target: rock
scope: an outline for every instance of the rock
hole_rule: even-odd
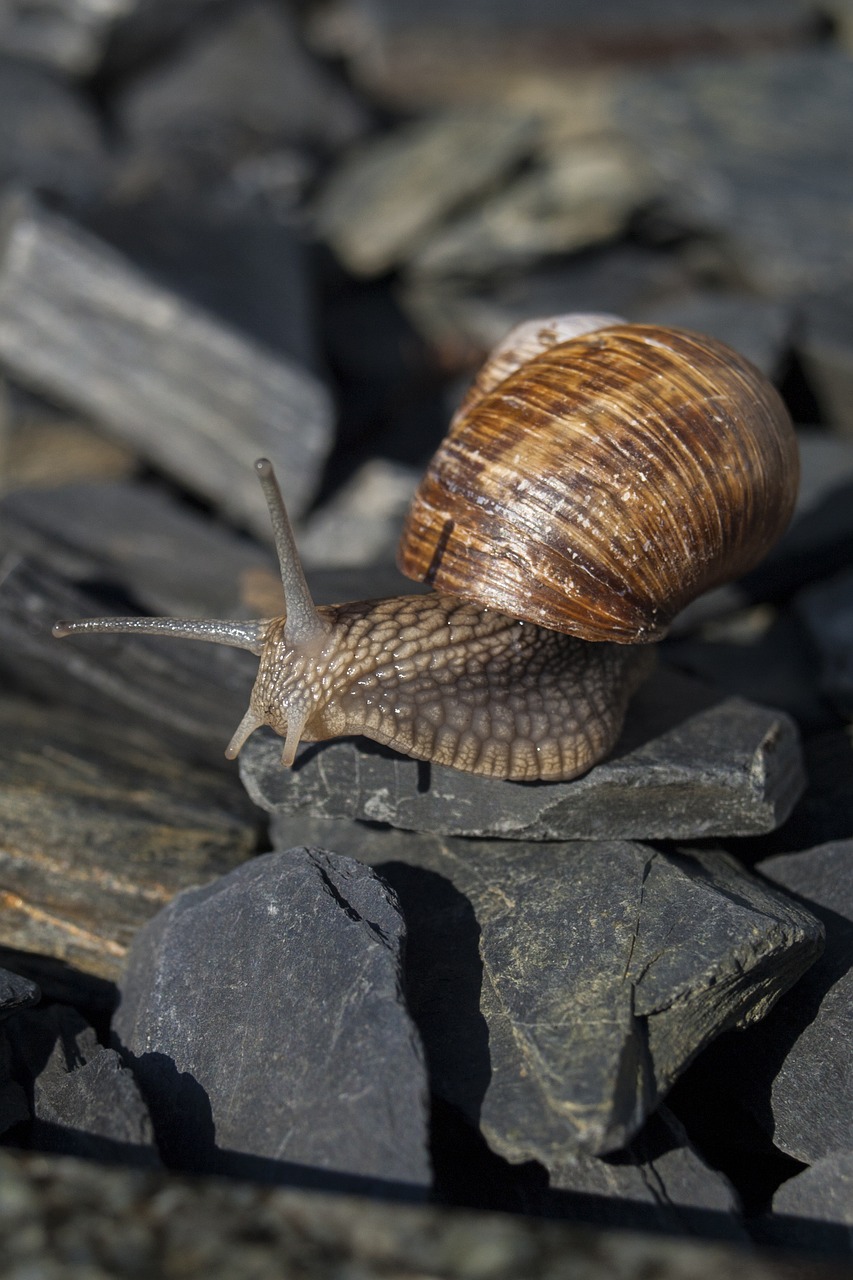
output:
[[[69,1071],[59,1080],[36,1089],[35,1116],[31,1139],[34,1149],[98,1160],[112,1164],[129,1164],[151,1168],[160,1164],[154,1142],[151,1120],[131,1072],[123,1066],[116,1051],[101,1048],[89,1060]]]
[[[775,52],[748,59],[714,59],[624,77],[616,87],[613,117],[627,137],[642,149],[670,186],[663,200],[675,224],[724,236],[732,273],[764,296],[782,298],[834,289],[853,276],[853,247],[849,237],[848,213],[853,187],[847,163],[846,139],[837,122],[848,117],[853,106],[853,62],[839,50],[817,45],[788,52]]]
[[[44,64],[69,75],[82,77],[90,74],[97,68],[113,24],[134,6],[132,0],[16,0],[0,8],[0,49],[3,53]]]
[[[749,1033],[749,1045],[733,1046],[732,1053],[739,1065],[741,1088],[777,1147],[809,1165],[835,1151],[853,1151],[853,1065],[849,1051],[853,1017],[853,839],[826,844],[802,853],[777,855],[760,862],[756,868],[775,885],[794,894],[824,923],[827,945],[823,956],[804,978],[790,998],[781,1001],[767,1021]]]
[[[461,8],[450,0],[407,0],[340,0],[318,11],[310,27],[314,42],[331,55],[348,57],[353,74],[372,93],[397,106],[411,109],[441,102],[500,100],[542,82],[562,84],[580,69],[632,59],[668,60],[677,54],[747,50],[801,39],[811,23],[811,13],[797,0],[774,3],[770,0],[727,0],[710,10],[658,0],[639,7],[627,0],[603,7],[589,0],[569,6],[538,0],[521,8],[507,0],[490,0]]]
[[[632,320],[691,329],[725,342],[756,365],[769,379],[780,376],[791,342],[794,317],[791,305],[749,295],[696,289],[681,297],[677,297],[643,308],[630,316]]]
[[[845,840],[853,834],[853,728],[846,726],[818,734],[806,740],[804,750],[807,779],[806,789],[786,823],[766,843],[771,850],[786,854],[794,850],[807,850],[830,841]]]
[[[739,1206],[733,1189],[725,1177],[708,1166],[691,1146],[682,1126],[666,1107],[661,1107],[625,1151],[605,1160],[581,1154],[550,1164],[549,1194],[543,1198],[546,1207],[594,1225],[663,1231],[685,1236],[699,1236],[747,1241],[749,1237],[739,1220]]]
[[[413,1012],[424,1041],[433,1088],[481,1128],[493,1149],[514,1163],[535,1158],[553,1170],[580,1149],[599,1154],[626,1145],[689,1061],[722,1029],[762,1017],[820,952],[821,925],[798,906],[741,871],[733,859],[722,853],[663,854],[629,842],[525,843],[452,839],[341,823],[278,817],[271,833],[276,843],[303,837],[343,849],[376,868],[398,893],[409,929],[407,972]]]
[[[129,479],[138,469],[138,461],[129,449],[105,438],[73,416],[54,412],[35,415],[28,420],[10,422],[8,439],[3,450],[4,494],[22,489],[42,489],[83,482],[111,482]]]
[[[50,629],[57,620],[129,612],[127,602],[77,589],[46,567],[11,554],[0,562],[0,669],[16,682],[16,687],[63,706],[76,706],[101,716],[119,718],[131,734],[139,729],[155,736],[167,749],[221,770],[234,768],[225,764],[223,752],[246,707],[257,667],[252,656],[231,648],[134,636],[54,639]]]
[[[840,715],[849,718],[853,717],[853,566],[825,582],[819,583],[801,592],[796,601],[797,614],[803,621],[819,665],[819,690]]]
[[[222,775],[166,753],[126,725],[71,710],[8,702],[0,705],[0,869],[2,873],[0,944],[54,957],[107,980],[116,980],[135,931],[182,888],[209,881],[248,857],[257,840],[256,823],[234,780],[231,789]]]
[[[269,517],[250,461],[261,454],[280,460],[284,493],[296,516],[307,506],[331,439],[331,405],[325,388],[299,365],[272,355],[149,279],[102,242],[28,200],[16,198],[6,203],[0,218],[0,362],[15,378],[96,419],[105,429],[231,516],[269,538]]]
[[[131,161],[134,169],[149,168],[156,186],[191,192],[218,180],[236,162],[294,142],[331,149],[350,142],[367,127],[366,112],[340,81],[303,49],[295,22],[287,8],[266,0],[252,0],[216,21],[196,28],[172,56],[146,67],[118,94],[117,113],[123,130],[136,152]],[[135,185],[144,185],[144,175],[136,174]]]
[[[117,581],[145,612],[193,617],[237,617],[246,612],[240,589],[262,568],[274,572],[274,558],[248,539],[202,516],[160,486],[140,481],[65,485],[49,492],[25,490],[0,497],[0,537],[8,550],[45,561],[74,580]]]
[[[404,517],[419,479],[418,473],[412,468],[381,458],[376,458],[363,464],[329,501],[309,518],[299,534],[300,556],[305,566],[367,566],[380,561],[393,564]]]
[[[738,699],[722,698],[688,677],[661,669],[634,695],[621,740],[608,760],[573,782],[529,785],[490,779],[408,759],[360,738],[304,746],[292,771],[280,768],[281,742],[268,732],[254,735],[241,752],[241,777],[252,799],[263,808],[280,814],[306,812],[325,817],[354,817],[423,831],[472,836],[494,836],[519,840],[641,838],[681,839],[724,834],[746,835],[770,830],[786,817],[802,787],[801,761],[795,730],[787,717]]]
[[[318,200],[315,215],[316,228],[349,270],[359,275],[378,275],[405,261],[435,227],[455,210],[494,187],[530,151],[535,131],[530,115],[493,108],[485,110],[461,110],[409,122],[347,156],[329,178]]]
[[[420,1042],[406,1012],[401,989],[402,921],[392,895],[368,869],[344,857],[305,848],[261,856],[207,888],[184,893],[137,936],[122,985],[113,1032],[130,1061],[151,1110],[163,1157],[172,1167],[368,1192],[422,1196],[430,1180],[427,1140],[426,1085]]]
[[[851,409],[851,395],[853,391],[853,308],[850,304],[849,291],[829,289],[821,296],[807,296],[800,302],[801,322],[797,336],[796,350],[821,413],[832,429],[848,439],[853,436],[853,413]]]
[[[22,185],[56,199],[76,204],[93,198],[106,183],[108,157],[97,115],[82,94],[47,71],[0,56],[0,118],[4,122],[0,131],[0,188]],[[9,23],[10,5],[3,5],[0,11],[0,44],[2,40],[4,19]]]
[[[41,994],[40,990],[37,984],[27,978],[4,969],[0,969],[0,1021],[3,1021],[20,1010],[38,1002]]]
[[[485,277],[535,263],[546,256],[576,252],[617,237],[625,228],[631,215],[656,194],[651,174],[640,154],[618,137],[596,135],[539,144],[531,167],[481,204],[432,233],[411,258],[410,269],[420,275],[477,275]]]
[[[813,1166],[783,1183],[773,1198],[773,1216],[761,1224],[762,1239],[779,1247],[805,1249],[838,1257],[853,1254],[853,1151],[833,1151],[815,1162]]]
[[[86,1259],[87,1280],[132,1280],[145,1264],[152,1275],[180,1274],[186,1280],[254,1280],[258,1273],[321,1278],[336,1274],[383,1280],[388,1276],[441,1275],[443,1280],[507,1280],[521,1275],[556,1280],[574,1272],[592,1280],[640,1280],[652,1274],[668,1280],[714,1280],[721,1275],[737,1274],[740,1280],[802,1280],[804,1261],[685,1239],[668,1239],[655,1233],[600,1232],[570,1223],[532,1221],[518,1215],[472,1212],[433,1206],[392,1205],[360,1198],[237,1184],[224,1179],[186,1179],[0,1150],[0,1231],[8,1266],[24,1274],[62,1274]]]

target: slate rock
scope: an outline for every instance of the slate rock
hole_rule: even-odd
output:
[[[295,516],[307,507],[331,442],[331,402],[324,385],[298,363],[273,354],[154,281],[100,239],[21,196],[9,199],[0,212],[0,365],[21,382],[85,414],[237,522],[249,525],[269,539],[269,517],[250,460],[260,455],[280,461],[283,490]]]
[[[30,1120],[31,1112],[26,1092],[22,1086],[13,1076],[12,1049],[4,1027],[0,1025],[0,1135]]]
[[[744,59],[711,59],[623,77],[617,85],[613,117],[627,136],[640,146],[670,184],[664,200],[674,221],[693,230],[713,231],[725,239],[732,271],[764,296],[780,298],[834,289],[853,276],[853,255],[847,215],[853,190],[844,129],[838,123],[847,119],[853,106],[853,61],[832,46],[814,46]]]
[[[84,1063],[48,1084],[37,1084],[31,1140],[34,1149],[115,1163],[131,1164],[142,1167],[155,1167],[160,1163],[154,1142],[151,1120],[132,1073],[123,1065],[117,1053],[111,1049],[101,1048]]]
[[[842,716],[853,719],[853,567],[826,581],[813,585],[799,594],[796,601],[796,609],[806,628],[819,664],[819,689],[822,694]]]
[[[51,630],[56,620],[133,613],[125,600],[77,588],[43,564],[10,553],[0,563],[0,669],[15,682],[14,687],[63,706],[73,706],[105,717],[119,717],[131,735],[138,729],[156,737],[170,752],[224,771],[224,750],[245,710],[256,672],[256,661],[251,655],[224,646],[129,635],[55,639]]]
[[[646,1280],[651,1274],[665,1280],[716,1280],[721,1275],[736,1274],[742,1280],[803,1280],[805,1261],[693,1240],[663,1238],[659,1234],[598,1231],[568,1222],[547,1222],[505,1213],[472,1212],[437,1206],[394,1205],[361,1198],[238,1184],[225,1179],[188,1179],[0,1150],[0,1236],[8,1268],[21,1274],[62,1275],[86,1260],[87,1280],[136,1280],[143,1265],[154,1276],[180,1275],[185,1280],[255,1280],[258,1274],[321,1277],[352,1275],[367,1280],[434,1275],[446,1280],[512,1280],[520,1276],[557,1280],[578,1273],[590,1280]]]
[[[853,314],[848,289],[829,288],[819,294],[807,294],[799,303],[801,320],[796,337],[795,347],[811,390],[824,419],[833,430],[849,440],[853,435],[853,413],[851,409],[851,392],[853,388]]]
[[[641,309],[629,318],[639,321],[685,328],[713,337],[727,344],[751,361],[770,379],[779,377],[790,347],[794,322],[793,306],[752,295],[695,289],[686,294]]]
[[[680,838],[757,833],[771,830],[787,816],[802,787],[802,768],[796,732],[788,717],[739,699],[721,697],[688,677],[661,668],[634,696],[621,737],[609,759],[574,782],[527,784],[490,779],[409,759],[361,738],[303,746],[292,771],[281,769],[281,742],[270,733],[254,734],[241,753],[241,777],[252,799],[263,808],[279,814],[305,812],[324,817],[354,817],[422,831],[523,840],[538,839]]]
[[[118,94],[116,111],[125,135],[149,157],[155,169],[167,169],[171,183],[186,184],[193,175],[199,183],[212,178],[244,156],[270,150],[290,140],[330,149],[350,142],[366,128],[367,113],[343,83],[303,48],[295,21],[286,7],[263,0],[252,0],[214,22],[196,26],[182,45],[135,76]]]
[[[853,837],[853,727],[842,726],[806,739],[803,747],[808,782],[806,789],[790,817],[774,835],[761,842],[762,854],[787,853]]]
[[[0,969],[0,1021],[4,1020],[20,1010],[38,1002],[41,994],[40,990],[37,984],[29,979],[5,969]]]
[[[90,74],[97,68],[114,23],[136,5],[126,0],[15,0],[0,8],[0,50],[15,57],[43,64],[72,76],[82,77]]]
[[[98,117],[83,95],[46,70],[0,56],[0,189],[21,184],[52,198],[75,204],[91,199],[102,190],[107,178],[107,152]],[[0,42],[4,15],[9,15],[10,5],[4,5],[0,11]]]
[[[780,1149],[809,1165],[834,1151],[853,1150],[853,1063],[849,1050],[853,1027],[853,839],[829,843],[801,853],[776,855],[759,863],[756,868],[775,885],[794,894],[825,925],[827,949],[789,998],[782,1000],[767,1021],[749,1033],[750,1049],[733,1048],[736,1059],[744,1064],[740,1074],[741,1087],[757,1117]]]
[[[171,754],[129,726],[85,713],[31,704],[0,702],[0,906],[0,944],[57,959],[104,979],[116,980],[136,930],[183,888],[214,879],[249,856],[257,842],[257,823],[237,782]]]
[[[341,0],[330,10],[320,10],[311,28],[314,41],[331,54],[347,57],[353,74],[370,92],[399,107],[411,109],[437,103],[504,100],[511,89],[526,90],[542,81],[563,85],[572,69],[635,59],[672,59],[674,54],[736,52],[802,39],[812,17],[800,0],[726,0],[712,9],[660,0],[638,6],[626,0],[603,7],[594,0],[577,0],[569,6],[550,0],[537,0],[520,7],[509,0],[486,0],[462,6],[446,0]]]
[[[529,152],[536,130],[528,113],[493,108],[462,109],[409,122],[347,154],[325,184],[316,204],[315,223],[319,235],[328,242],[350,271],[359,275],[379,275],[405,261],[424,239],[451,212],[487,192]]]
[[[481,1127],[491,1146],[513,1162],[536,1158],[550,1168],[579,1149],[601,1154],[627,1144],[689,1061],[723,1029],[761,1018],[820,953],[821,925],[797,904],[746,874],[729,855],[707,851],[673,855],[628,842],[525,843],[455,839],[340,822],[277,817],[271,834],[276,842],[306,838],[342,849],[375,867],[397,892],[410,929],[407,969],[412,1008],[424,1041],[433,1087]]]
[[[807,1249],[837,1257],[853,1255],[853,1150],[832,1152],[816,1161],[810,1168],[784,1182],[773,1198],[772,1216],[761,1224],[763,1238],[780,1247]]]
[[[169,1165],[196,1171],[227,1172],[254,1179],[421,1196],[430,1182],[424,1071],[419,1040],[406,1012],[401,989],[402,921],[392,895],[371,871],[347,858],[303,848],[259,857],[210,886],[181,894],[137,936],[121,988],[122,999],[114,1021],[114,1035],[131,1063],[150,1108],[163,1157]]]

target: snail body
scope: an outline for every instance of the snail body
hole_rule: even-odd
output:
[[[360,733],[416,758],[498,778],[542,780],[574,778],[610,752],[619,734],[630,697],[653,663],[653,645],[680,606],[706,588],[755,564],[787,522],[796,492],[797,462],[793,430],[779,398],[757,371],[725,347],[691,334],[584,315],[525,325],[495,351],[462,405],[413,502],[398,554],[402,570],[437,587],[431,594],[317,607],[311,599],[272,465],[263,458],[255,465],[269,506],[285,594],[285,617],[245,622],[130,618],[57,623],[55,633],[134,632],[213,641],[248,649],[261,659],[249,707],[225,754],[233,759],[254,729],[268,724],[285,739],[281,763],[292,765],[299,743]],[[607,418],[608,378],[615,389],[616,411]],[[553,530],[562,531],[564,546],[558,554]]]

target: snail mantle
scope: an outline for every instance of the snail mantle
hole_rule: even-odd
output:
[[[254,803],[280,817],[352,818],[435,834],[519,840],[693,839],[763,834],[783,823],[806,784],[797,727],[787,714],[715,692],[696,679],[661,666],[635,696],[614,753],[583,777],[566,783],[528,784],[492,780],[405,757],[360,739],[305,745],[297,755],[293,770],[280,769],[280,742],[269,730],[256,734],[246,745],[240,757],[241,778]]]

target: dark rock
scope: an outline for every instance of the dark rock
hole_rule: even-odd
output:
[[[798,615],[803,620],[819,662],[818,686],[822,694],[843,717],[853,717],[853,566],[846,571],[825,582],[817,584],[801,592],[796,601]]]
[[[104,185],[107,173],[107,153],[97,116],[81,94],[47,71],[0,56],[0,189],[21,183],[50,197],[72,202],[81,202],[92,198]],[[4,5],[0,14],[0,43],[4,17],[9,14],[10,6]]]
[[[28,979],[6,969],[0,969],[0,1021],[4,1020],[20,1010],[38,1002],[41,993],[37,984]]]
[[[31,1113],[26,1092],[20,1083],[12,1078],[13,1068],[12,1050],[4,1028],[0,1027],[0,1135],[29,1120]]]
[[[31,1141],[34,1149],[115,1163],[124,1163],[147,1167],[158,1166],[159,1160],[154,1144],[151,1120],[132,1073],[124,1066],[115,1050],[101,1048],[86,1062],[47,1084],[37,1084]]]
[[[398,105],[409,107],[452,101],[505,98],[509,87],[525,90],[541,82],[564,85],[571,68],[588,68],[598,62],[671,58],[675,54],[747,50],[801,39],[813,20],[810,11],[798,0],[775,3],[771,0],[726,0],[712,9],[658,0],[638,6],[626,0],[603,7],[592,0],[568,6],[552,0],[537,0],[520,7],[509,0],[485,0],[462,7],[448,0],[341,0],[338,4],[320,12],[312,28],[315,41],[329,52],[349,57],[353,73],[371,92]]]
[[[331,176],[319,198],[315,214],[317,230],[351,271],[361,275],[378,275],[407,260],[431,231],[456,209],[488,191],[530,151],[536,130],[529,113],[492,108],[466,109],[409,122],[347,156]]]
[[[85,76],[96,69],[114,22],[127,13],[128,0],[14,0],[13,4],[5,4],[0,11],[0,49],[3,53],[41,63],[73,76]]]
[[[597,1225],[664,1231],[680,1234],[747,1241],[749,1236],[740,1223],[737,1198],[726,1178],[708,1166],[693,1149],[681,1125],[665,1106],[661,1108],[624,1152],[602,1160],[581,1153],[550,1164],[549,1193],[543,1202],[552,1211]]]
[[[160,487],[140,482],[67,485],[49,491],[25,489],[0,498],[0,536],[6,549],[49,562],[57,570],[78,581],[115,580],[147,612],[179,616],[237,617],[246,610],[240,587],[261,569],[273,570],[273,558],[254,543],[193,511]]]
[[[808,297],[800,302],[802,318],[797,337],[796,348],[809,384],[821,413],[831,427],[845,437],[853,437],[853,412],[850,405],[853,392],[853,313],[848,288],[839,291],[834,288],[821,295]]]
[[[728,344],[758,367],[771,380],[780,374],[790,347],[794,319],[792,306],[745,294],[695,290],[682,297],[676,297],[639,310],[629,317],[633,320],[685,328],[706,334]]]
[[[104,979],[116,979],[135,930],[183,888],[212,880],[249,856],[257,840],[256,822],[235,778],[230,788],[224,776],[167,753],[129,726],[84,713],[29,704],[0,703],[0,865],[3,888],[0,941],[5,946],[61,959]]]
[[[420,1196],[430,1181],[426,1139],[425,1077],[420,1045],[403,1003],[400,972],[403,925],[393,898],[371,871],[347,858],[303,848],[259,857],[211,886],[182,894],[136,937],[113,1030],[131,1061],[153,1116],[163,1158],[174,1166],[208,1172],[227,1172],[256,1179]]]
[[[804,850],[832,841],[853,838],[853,731],[847,726],[807,739],[804,746],[807,786],[789,819],[768,842],[772,850],[787,853],[797,849]]]
[[[255,734],[241,753],[241,777],[253,801],[275,813],[309,812],[322,817],[355,817],[423,831],[517,839],[692,838],[702,836],[757,833],[770,830],[786,817],[802,787],[801,760],[795,730],[787,717],[738,699],[724,698],[687,677],[661,669],[639,690],[629,709],[623,734],[611,757],[581,778],[567,783],[525,784],[493,780],[409,759],[359,739],[305,746],[291,771],[280,768],[281,742],[271,734]]]
[[[613,115],[626,135],[640,145],[670,183],[666,199],[672,220],[692,229],[723,233],[734,273],[765,296],[782,297],[838,288],[840,280],[853,278],[853,244],[850,239],[848,213],[853,190],[844,131],[837,126],[853,110],[853,62],[838,49],[816,46],[747,59],[712,60],[626,77],[619,83]]]
[[[853,1151],[833,1151],[815,1162],[813,1166],[782,1184],[773,1199],[773,1216],[761,1224],[763,1240],[782,1247],[808,1249],[814,1252],[831,1254],[836,1257],[853,1255]]]
[[[732,1053],[739,1066],[741,1088],[778,1148],[809,1164],[835,1151],[853,1149],[853,1063],[849,1050],[853,1022],[853,839],[824,845],[801,853],[775,856],[758,864],[758,870],[776,885],[795,894],[824,924],[826,936],[825,954],[765,1022],[749,1033],[749,1049],[734,1047]]]
[[[257,666],[251,655],[217,645],[164,640],[160,637],[117,636],[54,638],[50,631],[56,620],[129,612],[102,597],[76,588],[39,564],[11,555],[0,562],[0,669],[13,679],[16,687],[63,706],[74,705],[102,716],[120,718],[131,734],[137,729],[153,734],[171,750],[233,774],[233,766],[226,765],[223,753],[237,723],[244,713]]]
[[[119,96],[117,109],[122,128],[137,152],[131,161],[135,170],[149,168],[155,185],[189,193],[210,183],[242,158],[266,152],[293,142],[332,148],[351,141],[367,127],[366,113],[344,85],[306,52],[287,8],[266,0],[255,0],[233,9],[219,21],[201,27],[170,56],[143,70]],[[134,175],[137,186],[146,182],[145,172]]]
[[[297,515],[308,505],[330,442],[331,404],[325,388],[301,366],[270,353],[146,277],[102,241],[24,199],[9,200],[2,211],[0,279],[0,362],[19,380],[91,416],[107,430],[239,522],[249,524],[269,539],[269,517],[250,461],[261,454],[281,460],[284,494]]]
[[[821,925],[798,906],[741,871],[733,859],[722,853],[664,854],[630,842],[542,844],[452,839],[347,824],[278,817],[272,832],[277,843],[302,837],[343,848],[377,868],[398,893],[410,932],[407,964],[413,1012],[425,1043],[433,1087],[482,1128],[491,1146],[513,1162],[534,1158],[552,1168],[581,1148],[599,1153],[626,1145],[694,1054],[724,1028],[761,1018],[820,952]]]
[[[313,1277],[348,1274],[373,1280],[431,1274],[446,1280],[515,1280],[520,1276],[557,1280],[581,1273],[590,1280],[643,1280],[653,1274],[663,1280],[717,1280],[720,1275],[736,1274],[740,1280],[799,1280],[819,1273],[801,1260],[647,1233],[600,1232],[570,1223],[534,1221],[515,1215],[372,1202],[368,1199],[237,1184],[223,1179],[186,1179],[39,1156],[0,1151],[0,1233],[7,1267],[23,1274],[63,1274],[85,1262],[90,1280],[136,1280],[143,1266],[154,1276],[181,1275],[184,1280],[254,1280],[260,1274]]]

